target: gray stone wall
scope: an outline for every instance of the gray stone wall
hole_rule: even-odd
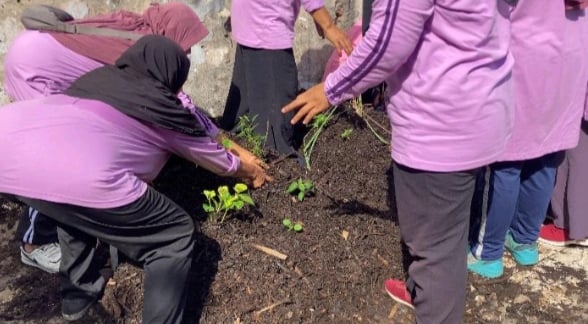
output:
[[[192,49],[192,70],[185,88],[186,92],[191,95],[196,103],[215,116],[221,115],[231,78],[235,44],[224,28],[224,23],[230,15],[230,0],[183,0],[196,11],[210,31],[210,35]],[[39,3],[54,5],[64,9],[77,18],[120,9],[141,12],[152,2],[166,3],[170,1],[136,0],[0,0],[0,70],[0,81],[3,81],[3,59],[11,39],[23,28],[19,20],[20,14],[27,5]],[[312,18],[302,10],[296,26],[296,36],[294,48],[299,70],[299,79],[302,87],[307,87],[320,81],[324,65],[332,50],[328,41],[320,38],[316,32]],[[340,27],[347,29],[361,14],[361,0],[325,0],[326,6]],[[8,99],[0,88],[0,103],[7,103]]]

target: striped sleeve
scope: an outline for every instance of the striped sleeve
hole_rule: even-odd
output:
[[[377,85],[393,74],[408,60],[415,50],[424,33],[427,20],[431,17],[436,0],[376,0],[374,3],[370,26],[365,36],[349,57],[345,63],[327,77],[325,81],[325,92],[330,103],[337,104],[349,99],[356,97],[369,88]]]

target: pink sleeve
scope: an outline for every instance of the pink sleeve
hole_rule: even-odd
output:
[[[369,88],[375,86],[397,71],[408,60],[415,50],[423,34],[426,22],[432,14],[435,4],[435,0],[412,0],[408,1],[396,0],[376,0],[373,6],[373,10],[369,28],[366,34],[344,64],[326,78],[325,85],[325,92],[330,103],[337,104],[357,96]]]
[[[226,176],[234,174],[239,167],[240,161],[238,157],[229,152],[215,141],[209,137],[195,137],[167,130],[163,130],[165,137],[170,144],[172,152],[212,172],[221,176]]]
[[[208,135],[213,138],[216,138],[219,132],[218,128],[203,112],[199,107],[195,106],[188,94],[187,94],[182,91],[178,94],[178,98],[182,103],[182,105],[192,113],[203,127]]]

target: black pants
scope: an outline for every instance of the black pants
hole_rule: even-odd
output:
[[[235,131],[239,116],[248,115],[252,117],[257,116],[256,123],[257,123],[256,132],[263,136],[267,135],[266,146],[283,154],[291,154],[299,147],[300,143],[295,133],[296,129],[289,123],[294,113],[286,115],[281,112],[281,108],[296,98],[298,88],[297,69],[292,49],[276,50],[255,49],[240,45],[237,45],[232,79],[224,112],[220,124],[222,130]]]
[[[190,268],[194,243],[194,223],[188,214],[166,197],[150,187],[141,198],[134,202],[122,207],[107,209],[95,209],[20,197],[21,201],[42,212],[56,221],[62,254],[60,269],[62,297],[64,303],[82,294],[98,297],[102,293],[105,283],[93,261],[97,239],[114,246],[132,260],[143,265],[145,274],[144,293],[143,323],[181,323],[186,297],[185,287]]]
[[[466,254],[471,202],[474,191],[478,170],[460,172],[440,173],[421,171],[393,164],[395,194],[401,235],[413,259],[408,270],[407,289],[412,296],[417,323],[462,323],[464,313],[467,275]]]
[[[58,242],[56,222],[52,219],[44,215],[34,208],[27,206],[23,211],[20,218],[16,233],[18,239],[24,243],[36,245],[43,245]]]

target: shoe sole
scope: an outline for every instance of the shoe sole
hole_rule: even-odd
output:
[[[57,273],[60,271],[55,271],[48,268],[45,268],[40,265],[34,261],[27,257],[22,254],[21,255],[21,262],[26,265],[39,269],[48,273],[53,274]]]
[[[414,306],[412,304],[408,303],[405,301],[397,297],[392,294],[386,289],[385,289],[387,294],[395,301],[412,309],[414,309]]]
[[[62,317],[67,321],[76,321],[80,319],[86,315],[90,309],[91,308],[93,307],[96,302],[97,301],[90,303],[84,308],[78,312],[74,314],[68,314],[62,313]]]

